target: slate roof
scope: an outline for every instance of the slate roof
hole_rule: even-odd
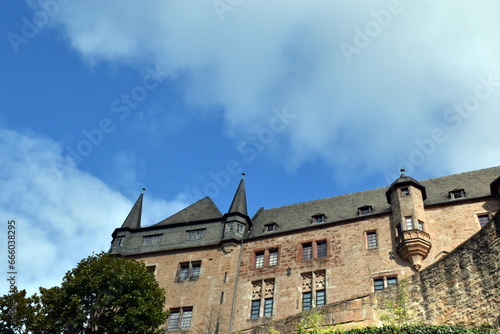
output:
[[[142,205],[143,203],[143,194],[142,192],[131,210],[125,220],[121,227],[122,228],[124,228],[137,229],[141,227]]]
[[[246,195],[244,178],[242,178],[240,182],[235,195],[232,202],[228,213],[240,213],[245,215],[248,216],[247,207]]]
[[[252,235],[257,236],[310,227],[312,217],[318,214],[326,215],[325,223],[339,222],[358,218],[358,208],[368,205],[372,207],[372,214],[362,216],[366,218],[372,215],[391,213],[391,207],[387,200],[386,193],[389,187],[375,189],[327,198],[290,205],[269,209],[259,210],[253,218],[253,228]],[[426,188],[427,197],[424,202],[425,206],[450,203],[449,192],[456,189],[464,189],[466,198],[453,201],[460,201],[487,196],[491,196],[490,184],[500,176],[500,166],[490,168],[419,181],[406,177]],[[265,232],[265,226],[275,222],[278,226],[276,232]]]
[[[208,196],[204,198],[182,210],[173,215],[154,225],[153,226],[169,225],[179,223],[183,223],[196,221],[200,221],[212,219],[218,219],[222,218],[222,214],[210,197]]]

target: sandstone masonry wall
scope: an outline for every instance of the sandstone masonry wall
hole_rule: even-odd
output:
[[[500,316],[500,213],[497,213],[493,221],[440,260],[421,271],[409,277],[405,288],[408,295],[407,299],[409,311],[414,320],[431,324],[453,324],[473,326],[488,323],[496,323]],[[381,325],[380,315],[391,313],[386,307],[387,301],[396,299],[401,290],[401,286],[392,286],[382,291],[317,308],[313,311],[320,311],[322,315],[322,321],[323,325],[344,324],[348,326],[359,325]],[[237,332],[243,334],[267,334],[271,326],[283,333],[293,333],[300,319],[311,312],[307,311],[278,321],[272,322]]]

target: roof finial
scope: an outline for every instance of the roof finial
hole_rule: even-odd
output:
[[[405,172],[405,169],[403,168],[400,169],[401,175],[401,177],[405,177],[406,176],[404,172]]]
[[[144,193],[146,190],[147,189],[143,187],[142,189],[142,193]]]
[[[242,173],[242,179],[246,178],[245,177],[245,173]]]

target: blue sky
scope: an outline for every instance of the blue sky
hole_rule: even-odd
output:
[[[361,4],[344,1],[225,1],[135,1],[57,0],[33,1],[6,0],[0,6],[0,219],[4,236],[8,219],[15,219],[18,227],[18,286],[34,293],[38,286],[49,287],[60,283],[63,274],[84,257],[109,248],[111,231],[120,226],[143,187],[147,188],[144,205],[143,224],[153,224],[209,194],[223,213],[228,209],[241,175],[245,171],[250,215],[262,206],[267,208],[386,186],[393,181],[401,167],[418,180],[498,165],[500,154],[498,125],[500,104],[500,45],[498,40],[500,5],[497,1],[468,2],[442,1],[372,1]],[[6,255],[0,261],[3,275],[7,272]],[[0,294],[7,288],[0,284]]]

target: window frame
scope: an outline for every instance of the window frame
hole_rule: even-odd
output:
[[[193,306],[188,306],[190,307],[185,307],[171,308],[166,328],[167,332],[170,331],[185,330],[189,330],[191,323],[193,312]],[[175,319],[175,323],[174,323],[172,319]]]
[[[162,234],[158,234],[154,235],[151,235],[143,236],[143,241],[142,245],[143,247],[148,246],[152,246],[159,245]]]
[[[408,187],[402,187],[404,188],[400,188],[400,192],[401,196],[409,196],[410,194],[410,188]]]
[[[300,274],[302,279],[302,292],[301,296],[302,310],[303,311],[309,310],[316,307],[326,305],[327,302],[326,297],[327,299],[326,289],[327,283],[326,270],[316,270],[311,272],[305,272]],[[323,286],[318,289],[317,282],[317,277],[321,275],[324,277]],[[310,277],[311,281],[311,285],[304,291],[304,278]],[[321,303],[318,302],[321,300]]]
[[[260,286],[260,291],[255,299],[252,295],[251,302],[250,315],[250,319],[258,319],[262,317],[272,317],[274,314],[274,303],[276,282],[275,277],[271,279],[264,279],[252,281],[252,289],[253,289],[254,285]],[[272,281],[272,290],[271,295],[266,295],[269,291],[266,286]],[[252,294],[255,292],[252,290]]]
[[[490,222],[490,217],[488,213],[484,213],[480,214],[476,214],[478,223],[480,228],[482,228]],[[483,220],[487,219],[486,220],[486,221]]]
[[[121,247],[123,244],[123,242],[125,238],[125,236],[118,236],[114,238],[112,242],[112,247]]]
[[[455,200],[459,199],[466,198],[466,194],[464,189],[455,189],[451,191],[449,191],[449,196],[450,200]],[[460,196],[457,196],[458,195]]]
[[[187,262],[183,262],[179,263],[175,281],[178,282],[195,281],[199,279],[201,275],[201,265],[202,261],[191,261]]]
[[[320,224],[325,222],[326,220],[326,216],[323,214],[319,214],[312,216],[312,224]]]
[[[377,232],[376,230],[373,230],[369,231],[365,231],[366,249],[377,249],[378,247],[378,237]]]
[[[359,207],[358,210],[358,216],[363,216],[368,215],[374,212],[372,206],[368,205],[364,205],[366,206]]]
[[[206,229],[195,229],[197,230],[192,230],[186,231],[186,241],[192,242],[193,241],[202,240],[204,236],[204,233]]]
[[[390,274],[388,275],[372,277],[372,288],[374,292],[381,291],[393,285],[395,285],[399,283],[398,275],[396,274]]]
[[[300,262],[304,261],[308,261],[316,259],[324,259],[329,257],[330,255],[329,247],[329,243],[328,239],[322,239],[320,240],[313,240],[309,241],[301,242],[298,247],[299,250],[298,259]],[[318,245],[320,245],[320,252],[318,252]],[[325,247],[325,253],[323,253],[323,247]]]
[[[279,252],[280,254],[280,247],[272,247],[264,249],[258,249],[253,251],[251,261],[252,265],[252,269],[260,269],[264,268],[278,266],[280,258]]]

